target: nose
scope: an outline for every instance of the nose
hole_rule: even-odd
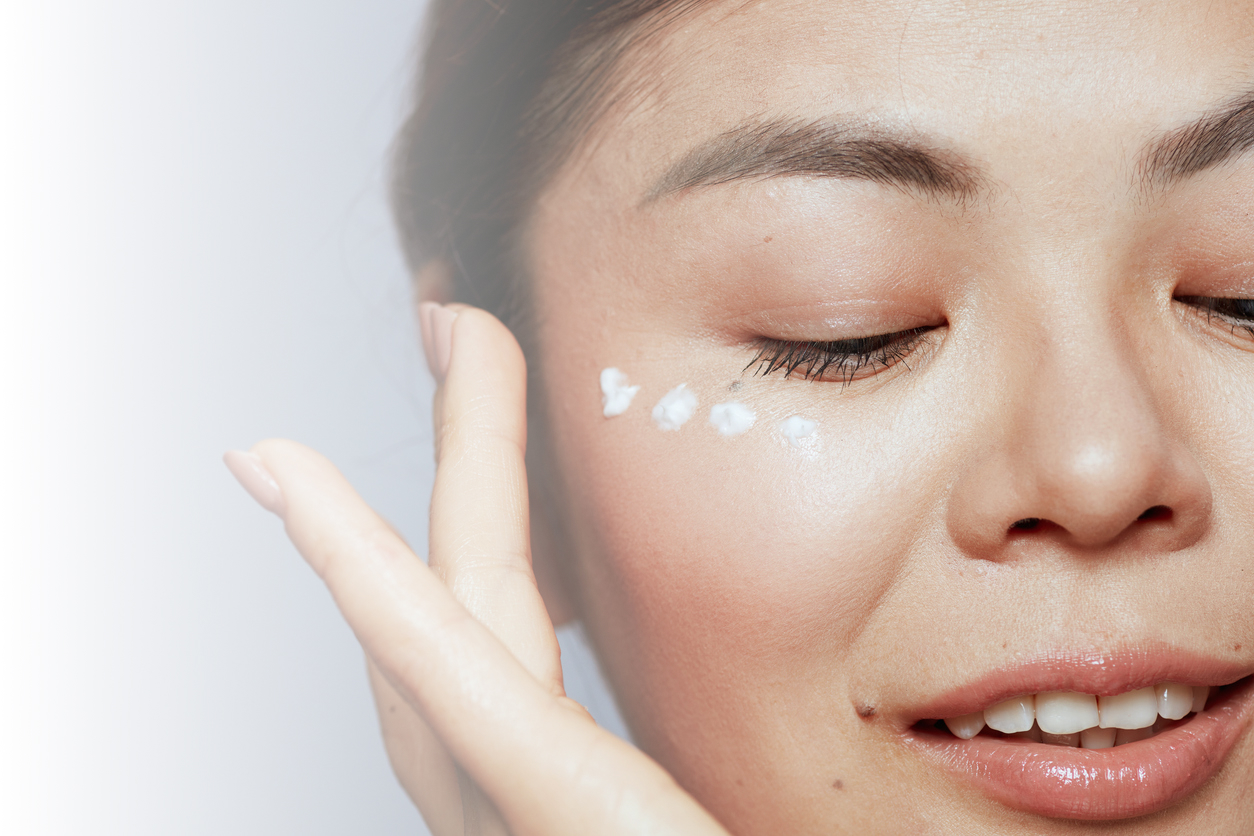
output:
[[[989,407],[984,425],[976,429],[973,452],[954,484],[948,510],[949,533],[965,554],[986,559],[1002,559],[1013,542],[1048,540],[1075,549],[1089,551],[1124,543],[1148,551],[1177,551],[1198,541],[1210,523],[1212,496],[1208,478],[1185,442],[1184,432],[1158,404],[1171,398],[1156,397],[1155,386],[1171,385],[1154,376],[1150,362],[1110,339],[1103,341],[1094,327],[1083,338],[1067,341],[1064,333],[1036,345],[1044,348],[1019,359],[1019,370]]]

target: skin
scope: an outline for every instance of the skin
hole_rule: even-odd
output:
[[[1083,833],[1095,824],[1027,815],[1004,806],[919,759],[901,741],[911,708],[1022,658],[1053,652],[1175,648],[1254,669],[1254,577],[1248,548],[1254,525],[1254,336],[1180,301],[1180,297],[1254,298],[1254,153],[1156,189],[1135,179],[1144,143],[1254,88],[1254,17],[1247,4],[860,3],[814,1],[711,5],[643,47],[622,69],[627,90],[541,196],[526,234],[535,305],[539,409],[536,531],[528,531],[522,360],[510,335],[486,314],[460,307],[435,411],[440,449],[428,572],[316,454],[282,441],[255,448],[282,493],[287,531],[328,584],[370,658],[385,734],[396,771],[437,833],[722,832],[702,807],[732,833]],[[978,167],[980,188],[960,202],[860,180],[790,176],[739,181],[646,199],[657,180],[690,149],[751,118],[817,119],[849,116],[919,138]],[[902,362],[844,381],[753,374],[760,339],[835,340],[929,327]],[[1184,801],[1147,817],[1098,825],[1105,833],[1252,833],[1254,808],[1241,800],[1254,778],[1254,745],[1245,733],[1216,777]],[[583,618],[644,756],[614,742],[564,698],[547,608]],[[699,413],[677,433],[654,427],[650,406],[680,382],[698,394]],[[596,380],[605,366],[621,367],[642,391],[625,415],[604,418]],[[752,406],[758,423],[741,437],[725,439],[704,421],[710,405],[734,399]],[[775,425],[794,413],[817,420],[820,432],[800,450],[780,439]],[[534,571],[560,566],[561,582],[536,591]],[[1044,521],[1027,532],[1010,528],[1025,517]]]
[[[1133,186],[1143,143],[1254,86],[1254,20],[1247,4],[1008,4],[783,2],[721,5],[678,26],[626,71],[640,94],[610,114],[542,198],[530,232],[544,398],[556,494],[574,594],[639,743],[736,833],[925,832],[1043,833],[1085,828],[1010,812],[902,752],[898,715],[997,666],[1044,652],[1168,645],[1254,665],[1249,508],[1254,507],[1254,339],[1200,317],[1174,295],[1254,297],[1254,154],[1156,191]],[[862,181],[783,176],[693,189],[642,203],[654,182],[687,150],[752,117],[818,119],[835,113],[908,130],[979,165],[987,186],[960,204]],[[745,373],[759,336],[832,341],[922,326],[938,326],[903,364],[848,384]],[[1254,777],[1251,746],[1242,743],[1219,780],[1179,807],[1129,826],[1140,832],[1251,832],[1254,812],[1236,800]],[[679,382],[697,392],[702,409],[680,433],[659,432],[649,417],[651,404]],[[619,366],[643,391],[620,418],[602,418],[594,382],[602,367]],[[758,411],[756,429],[729,441],[704,421],[710,405],[733,399]],[[803,452],[783,445],[773,427],[792,413],[820,422],[819,444]],[[1020,537],[1008,526],[1029,516],[1049,522]],[[1136,522],[1156,504],[1172,509],[1169,521]]]

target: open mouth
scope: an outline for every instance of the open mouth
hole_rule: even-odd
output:
[[[916,727],[922,732],[932,727],[966,741],[980,735],[992,738],[1014,738],[1031,742],[1088,749],[1106,749],[1147,739],[1175,727],[1188,718],[1205,710],[1212,690],[1209,686],[1194,686],[1168,682],[1111,696],[1101,696],[1070,692],[1053,692],[1019,695],[961,717],[921,721]],[[1225,689],[1216,689],[1216,697]]]
[[[1250,726],[1254,711],[1254,675],[1225,683],[1187,684],[1169,679],[1112,694],[1095,694],[1079,691],[1045,691],[1012,696],[990,693],[987,704],[975,711],[979,699],[957,698],[951,705],[968,713],[916,721],[907,731],[907,742],[928,760],[961,777],[1007,807],[1044,816],[1088,820],[1109,820],[1150,814],[1168,808],[1198,791],[1220,771],[1230,750]]]

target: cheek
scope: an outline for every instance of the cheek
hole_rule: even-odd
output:
[[[636,356],[619,365],[640,390],[621,416],[604,417],[595,362],[553,360],[547,389],[552,450],[561,476],[564,521],[574,547],[585,616],[611,664],[654,679],[711,677],[742,679],[796,675],[820,665],[829,679],[896,575],[925,513],[917,470],[920,455],[895,441],[891,423],[868,417],[869,407],[832,409],[834,389],[815,384],[747,379],[736,392],[716,373],[701,374],[701,358],[655,360]],[[651,415],[654,405],[677,384],[686,382],[699,401],[693,417],[677,430],[660,430]],[[710,420],[711,406],[730,401],[746,404],[755,412],[754,426],[735,438],[723,437]],[[784,421],[799,413],[818,422],[815,434],[796,447],[780,429]]]

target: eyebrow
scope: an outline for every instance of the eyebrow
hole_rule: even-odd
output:
[[[1139,175],[1144,186],[1165,187],[1203,171],[1239,157],[1254,147],[1254,91],[1250,91],[1188,124],[1170,131],[1148,145],[1141,157]]]
[[[921,141],[892,135],[855,122],[824,119],[815,121],[778,121],[742,124],[698,146],[669,168],[645,195],[644,204],[692,188],[726,184],[741,180],[794,175],[858,179],[960,203],[967,202],[988,187],[979,167],[963,155],[934,147]],[[1147,144],[1141,154],[1136,179],[1146,188],[1164,188],[1254,150],[1254,91],[1250,91]]]
[[[668,169],[645,196],[644,203],[693,188],[725,184],[741,180],[793,175],[859,179],[959,202],[973,198],[983,187],[977,168],[957,154],[928,147],[913,140],[897,137],[854,122],[825,121],[780,121],[745,124],[732,129],[696,147]]]

